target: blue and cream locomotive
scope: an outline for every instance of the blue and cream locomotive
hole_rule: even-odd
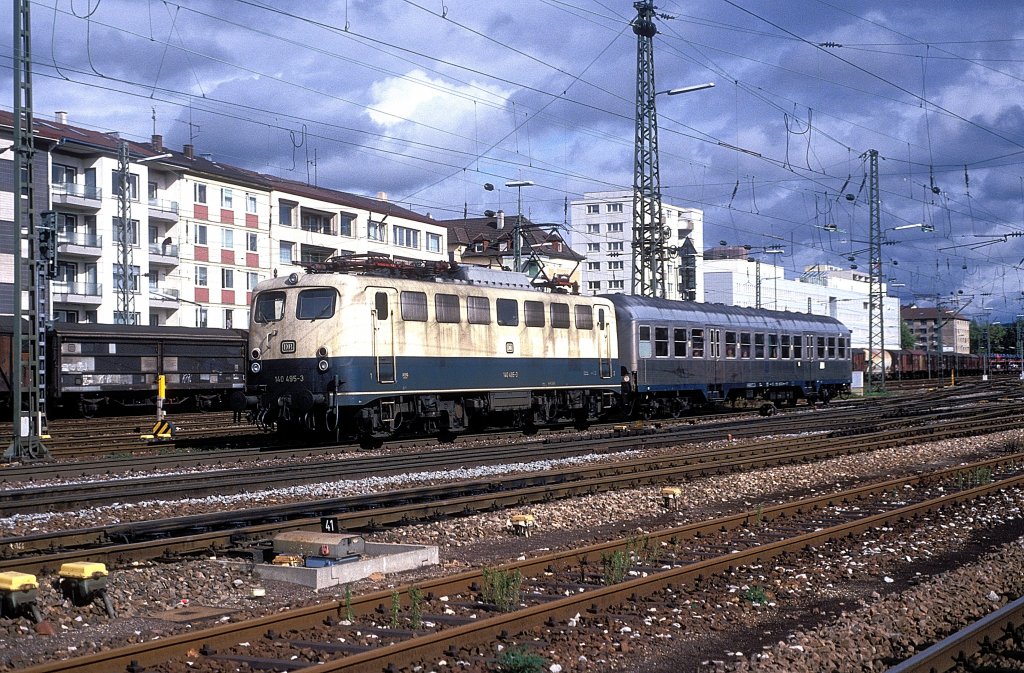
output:
[[[849,331],[839,322],[827,317],[622,295],[590,297],[531,288],[520,274],[434,263],[406,263],[379,257],[341,257],[310,265],[306,271],[264,281],[256,288],[251,314],[247,402],[259,424],[280,429],[304,428],[320,433],[359,438],[370,444],[398,434],[450,436],[474,427],[518,427],[530,432],[540,426],[570,424],[580,428],[614,410],[636,417],[675,416],[692,407],[716,401],[758,400],[768,409],[802,400],[825,401],[850,389]]]
[[[555,423],[573,423],[581,427],[602,415],[619,390],[614,306],[607,299],[531,290],[519,276],[472,267],[406,263],[374,258],[338,258],[311,266],[308,273],[294,273],[260,283],[251,310],[249,391],[256,399],[256,422],[281,428],[300,427],[373,441],[398,434],[454,434],[475,426],[508,426],[528,429]]]

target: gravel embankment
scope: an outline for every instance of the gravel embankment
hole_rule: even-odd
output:
[[[1017,496],[995,510],[951,516],[933,537],[908,542],[887,539],[885,530],[853,551],[819,550],[823,557],[801,572],[740,571],[721,585],[722,596],[693,595],[670,627],[632,630],[625,638],[635,644],[614,656],[595,654],[581,661],[559,657],[565,670],[653,670],[652,663],[665,656],[676,662],[699,654],[694,666],[675,670],[829,670],[828,651],[869,632],[865,625],[875,625],[900,647],[906,645],[890,633],[905,634],[909,644],[923,625],[918,611],[907,611],[889,591],[905,588],[929,574],[901,576],[898,567],[934,562],[968,543],[971,528],[1020,523],[1020,502]],[[488,565],[561,547],[632,534],[768,504],[776,499],[834,490],[867,478],[876,480],[918,471],[925,465],[953,465],[995,452],[1024,433],[1013,433],[887,450],[804,465],[759,470],[686,483],[679,510],[663,510],[657,488],[639,489],[529,507],[538,521],[533,537],[510,536],[505,525],[509,512],[483,514],[388,531],[369,539],[434,544],[441,548],[442,567],[407,575],[368,579],[354,588],[358,591],[375,590],[470,566]],[[294,586],[260,581],[247,566],[209,559],[169,565],[147,564],[112,572],[111,595],[120,616],[110,621],[99,608],[62,607],[47,578],[41,578],[40,602],[54,635],[41,635],[24,620],[0,620],[0,671],[20,668],[32,662],[79,655],[106,646],[147,640],[183,629],[205,627],[221,619],[235,619],[343,596],[342,588],[317,593]],[[1020,594],[1022,545],[1017,542],[988,564],[991,572],[968,571],[946,589],[919,587],[928,614],[940,615],[943,599],[952,596],[982,596],[960,604],[981,606],[1001,603]],[[76,526],[133,519],[145,505],[75,513]],[[445,479],[445,475],[406,475],[407,482],[341,482],[333,487],[346,494]],[[785,611],[823,602],[850,612],[823,610],[807,614],[806,620],[786,619],[787,629],[763,634],[755,628],[783,618]],[[219,607],[232,612],[182,625],[163,618],[162,611],[181,611],[198,605]],[[832,670],[880,670],[848,667],[868,656],[885,657],[865,634],[861,653],[853,656],[854,643],[833,656],[843,665]],[[752,581],[769,587],[773,604],[754,605],[740,597]],[[692,646],[702,638],[711,640],[733,628],[753,628],[752,634],[727,639],[717,650]],[[310,485],[291,493],[267,495],[271,500],[324,498],[324,485]],[[193,513],[193,507],[225,509],[224,500],[205,499],[199,504],[165,503],[177,515]],[[54,521],[4,521],[3,526],[50,528]],[[266,588],[266,598],[251,599],[254,587]],[[684,656],[675,648],[685,642],[692,650]],[[230,506],[253,506],[252,493],[244,501]],[[996,573],[1003,565],[1017,572],[1015,585],[1012,572]],[[632,668],[643,660],[648,669]],[[847,634],[845,640],[828,628]]]

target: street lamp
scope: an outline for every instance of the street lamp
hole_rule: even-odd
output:
[[[516,224],[514,228],[513,238],[514,238],[513,244],[514,262],[513,271],[519,273],[522,271],[521,267],[522,245],[522,234],[521,230],[522,224],[522,187],[534,186],[534,182],[526,180],[520,181],[510,181],[505,183],[505,187],[515,187],[518,191],[518,203]]]
[[[665,94],[670,96],[675,95],[712,88],[716,85],[713,81],[705,83],[670,89],[665,91],[657,92],[655,95]]]
[[[755,262],[755,308],[762,309],[761,258],[752,256],[747,258],[747,262]],[[780,246],[769,246],[765,247],[760,247],[756,249],[758,253],[773,255],[782,254],[786,251]],[[773,300],[773,305],[777,310],[777,283],[778,275],[777,271],[774,275],[775,288]],[[747,245],[742,246],[749,252],[754,250],[754,247]]]

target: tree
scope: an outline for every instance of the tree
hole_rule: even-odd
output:
[[[916,338],[908,322],[906,321],[901,321],[900,326],[900,339],[901,349],[906,350],[910,350],[914,348],[916,344]]]

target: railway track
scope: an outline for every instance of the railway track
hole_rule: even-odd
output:
[[[742,446],[587,466],[575,465],[566,469],[404,489],[398,493],[384,493],[205,514],[0,539],[0,570],[47,573],[65,562],[100,561],[114,565],[130,560],[150,559],[173,555],[246,548],[258,554],[258,543],[284,530],[317,529],[322,516],[337,516],[344,530],[363,530],[473,512],[651,484],[675,483],[700,476],[809,461],[897,446],[1024,427],[1024,414],[1007,415],[1007,409],[988,409],[972,418],[955,422],[941,420],[925,425],[834,437],[812,435],[765,440]],[[408,464],[393,471],[408,471]]]
[[[705,587],[721,590],[720,576],[742,566],[786,564],[824,548],[851,545],[869,531],[929,524],[928,516],[969,501],[982,508],[987,498],[1024,488],[1021,457],[1017,455],[854,488],[632,537],[536,557],[495,568],[487,568],[256,619],[170,637],[89,656],[33,667],[25,673],[139,671],[234,670],[239,666],[283,670],[299,668],[310,673],[432,669],[440,659],[463,661],[462,670],[483,671],[499,657],[499,647],[530,646],[546,652],[648,624],[652,613],[666,614],[666,609]],[[994,482],[975,486],[963,476],[991,469]],[[511,576],[522,580],[515,592],[494,588],[507,585]],[[670,619],[685,620],[685,615],[667,610]]]

